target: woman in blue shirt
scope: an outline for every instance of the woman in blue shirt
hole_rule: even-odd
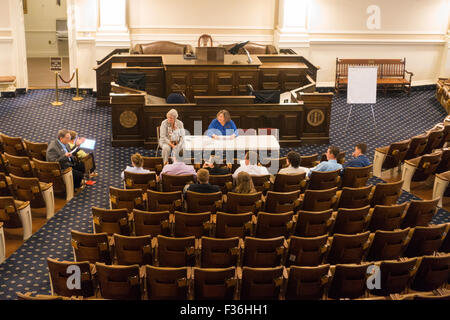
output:
[[[219,136],[230,136],[233,138],[238,135],[237,128],[235,124],[231,118],[230,113],[225,109],[218,112],[216,118],[210,124],[207,131],[207,135],[215,139]]]

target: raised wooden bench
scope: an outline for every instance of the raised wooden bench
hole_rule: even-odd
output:
[[[342,59],[336,58],[336,67],[335,90],[338,94],[340,89],[346,89],[348,81],[348,66],[378,66],[378,76],[377,83],[378,87],[384,90],[386,95],[387,90],[402,90],[406,92],[410,95],[412,72],[405,70],[406,58],[402,59]],[[407,79],[407,74],[409,74],[409,79]]]
[[[443,106],[447,113],[450,113],[450,78],[439,78],[439,79],[436,86],[436,97],[439,102]]]

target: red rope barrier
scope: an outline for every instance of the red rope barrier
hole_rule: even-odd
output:
[[[70,79],[71,80],[66,81],[62,78],[60,74],[58,74],[59,77],[61,81],[63,81],[65,83],[70,83],[73,79],[75,75],[75,73],[74,71]]]

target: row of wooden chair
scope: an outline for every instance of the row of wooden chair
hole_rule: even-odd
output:
[[[42,161],[46,161],[46,152],[48,145],[47,143],[40,143],[32,142],[26,139],[22,139],[21,137],[13,137],[0,133],[0,152],[2,153],[4,152],[14,156],[26,156],[30,159],[34,158]]]

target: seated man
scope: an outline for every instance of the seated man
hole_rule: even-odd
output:
[[[220,191],[220,187],[216,185],[211,185],[209,182],[209,174],[208,170],[202,168],[198,170],[197,175],[197,179],[198,183],[190,184],[187,190],[190,191],[200,193],[211,193],[218,192]]]
[[[245,158],[244,164],[243,164],[238,168],[236,170],[233,174],[233,179],[237,179],[239,173],[242,172],[246,172],[250,175],[268,175],[270,174],[267,168],[263,166],[258,165],[258,160],[257,162],[258,155],[255,151],[250,151],[246,153]]]
[[[212,156],[209,160],[204,162],[203,168],[207,170],[208,171],[210,175],[225,175],[230,173],[229,166],[225,167],[220,165],[220,159],[216,157]]]
[[[300,159],[300,154],[294,151],[290,151],[287,155],[287,161],[288,167],[280,169],[278,173],[281,174],[300,174],[304,172],[306,172],[307,175],[310,169],[303,167],[301,167],[300,164],[301,157]]]
[[[327,158],[327,161],[323,161],[321,162],[316,166],[310,169],[310,170],[306,176],[310,177],[312,172],[315,171],[329,171],[342,170],[343,168],[341,164],[337,163],[337,156],[339,155],[340,151],[338,147],[333,146],[329,146],[329,147],[326,154]]]
[[[124,173],[125,171],[133,173],[150,173],[155,172],[145,169],[143,169],[144,160],[140,154],[138,153],[136,153],[131,156],[132,167],[128,166],[127,166],[125,170],[121,173],[121,177],[123,181],[124,179]]]
[[[85,170],[84,164],[81,162],[75,162],[74,155],[69,152],[70,148],[69,143],[71,139],[70,133],[67,129],[63,129],[58,131],[57,139],[50,142],[47,149],[46,154],[46,161],[51,162],[59,162],[62,170],[72,167],[72,171],[74,186],[75,189],[82,187],[82,182]],[[82,142],[81,140],[76,142],[76,146],[79,146]]]
[[[356,157],[345,164],[344,163],[344,168],[349,167],[365,167],[371,165],[370,161],[365,154],[367,149],[367,145],[363,143],[362,143],[355,145],[355,149],[351,156]]]
[[[160,182],[162,179],[162,174],[173,175],[186,175],[190,174],[194,175],[194,179],[196,179],[197,174],[193,166],[191,165],[187,165],[183,160],[183,150],[180,150],[178,154],[179,155],[175,154],[175,156],[171,158],[173,162],[172,164],[168,164],[164,166],[160,174]]]

